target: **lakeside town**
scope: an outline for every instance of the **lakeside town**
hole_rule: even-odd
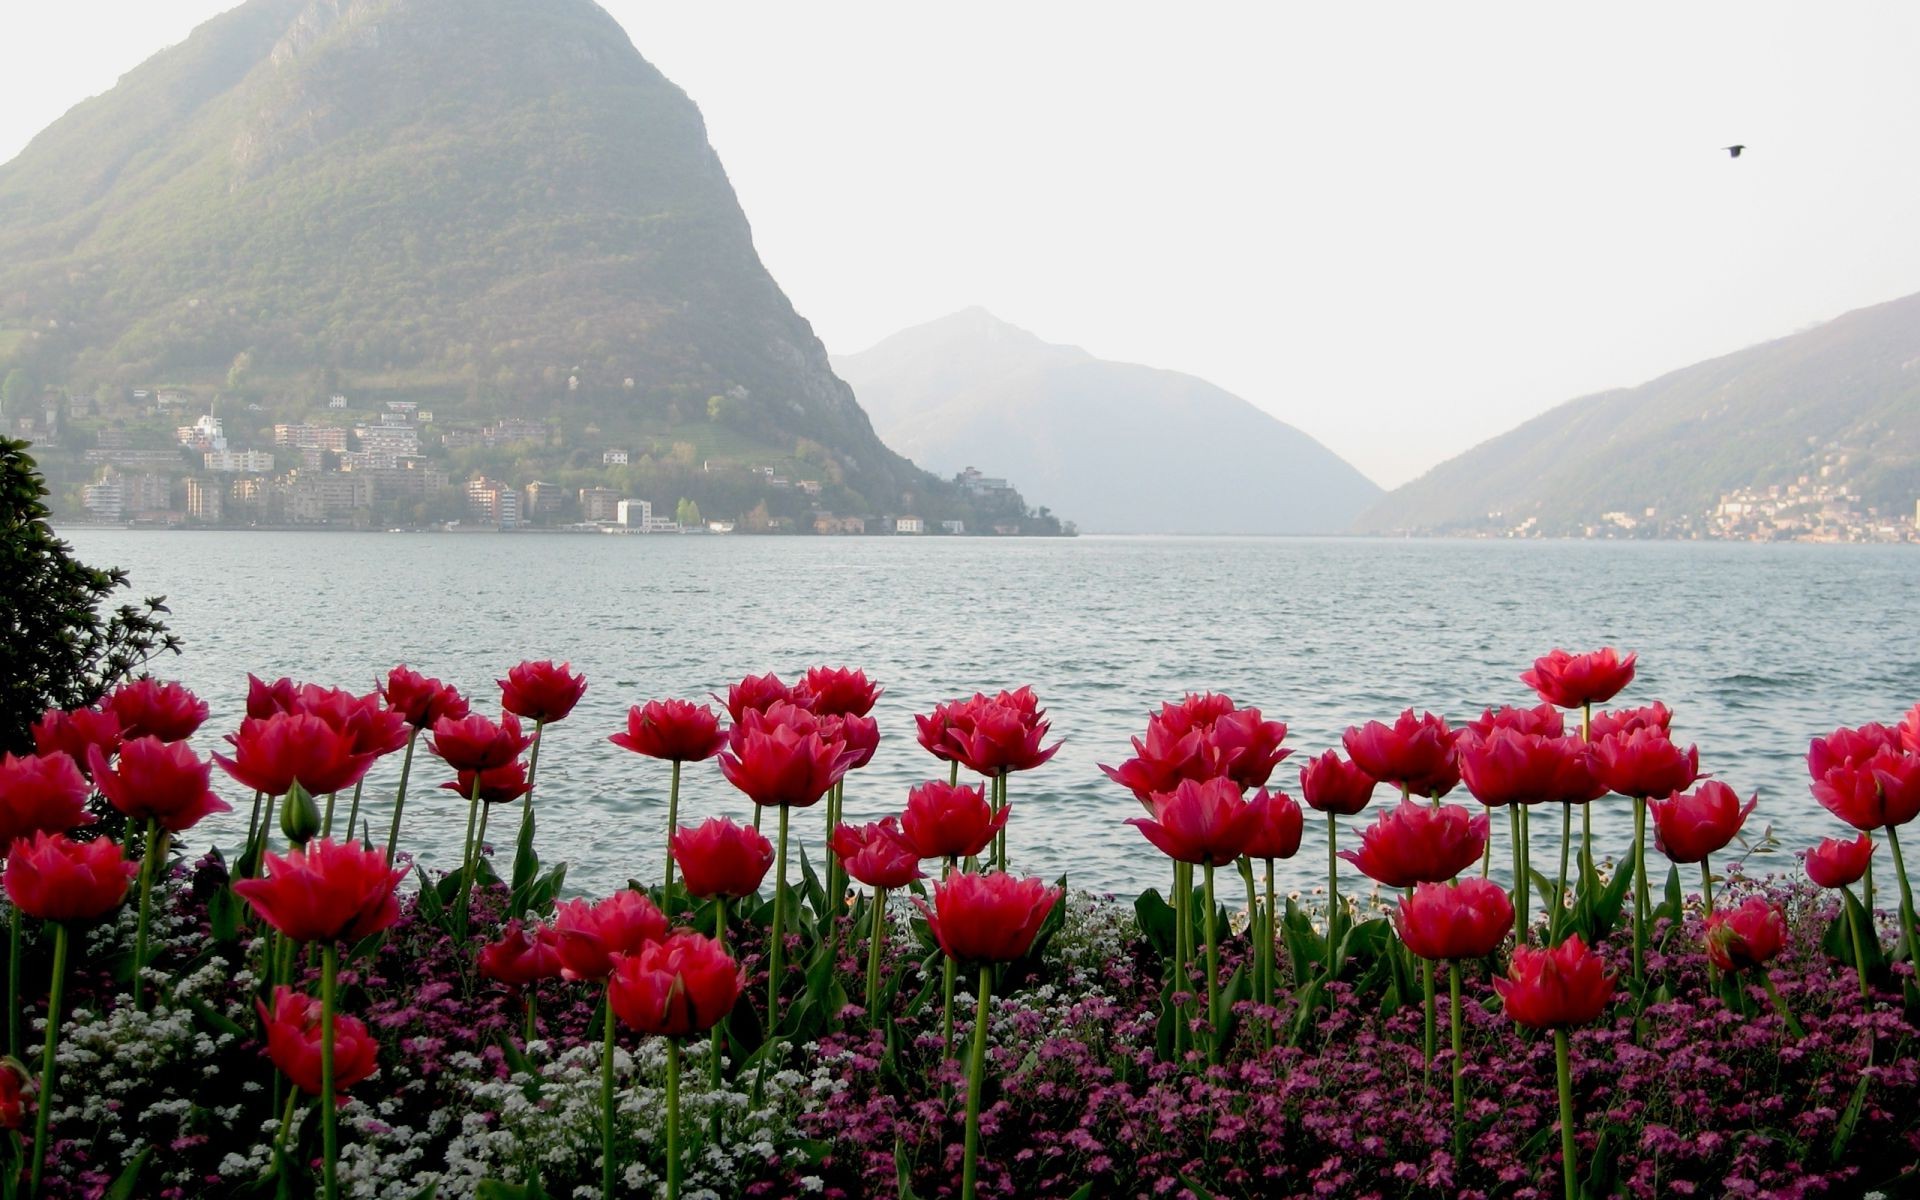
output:
[[[849,510],[836,463],[802,443],[791,458],[764,463],[701,458],[693,442],[607,436],[590,446],[565,445],[556,421],[509,415],[448,420],[417,401],[389,400],[356,406],[336,392],[319,412],[276,413],[258,402],[215,401],[181,389],[46,391],[29,412],[9,412],[6,432],[32,441],[53,484],[56,510],[64,521],[155,528],[405,529],[456,532],[586,532],[632,534],[749,534],[1010,536],[1071,535],[1075,529],[1044,508],[1030,511],[1010,482],[969,467],[950,481],[976,519],[927,512]],[[548,479],[526,468],[529,463],[563,463]],[[716,512],[715,497],[735,498],[736,507]]]

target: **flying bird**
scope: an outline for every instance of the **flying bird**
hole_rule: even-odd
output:
[[[1740,157],[1745,148],[1744,144],[1734,144],[1724,148],[1732,158],[1736,158]]]

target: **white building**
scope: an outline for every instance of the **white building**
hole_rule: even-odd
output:
[[[895,532],[899,534],[919,534],[924,532],[924,523],[922,519],[917,517],[899,517],[895,523]]]
[[[628,451],[624,449],[608,449],[603,452],[603,465],[627,465],[629,461]]]
[[[206,452],[203,457],[205,470],[218,472],[255,474],[272,472],[274,464],[274,454],[261,451],[237,451],[221,449]]]
[[[651,501],[641,500],[621,500],[617,503],[615,519],[620,526],[642,532],[650,531],[653,523],[652,506]]]

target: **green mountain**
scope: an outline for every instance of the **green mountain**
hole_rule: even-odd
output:
[[[639,55],[617,22],[590,0],[248,0],[127,74],[111,91],[75,106],[0,170],[0,376],[17,367],[39,383],[124,389],[161,384],[210,389],[281,412],[339,389],[367,408],[383,397],[429,402],[447,417],[553,419],[567,436],[754,463],[806,459],[843,510],[938,512],[959,494],[884,448],[813,334],[757,258],[749,227],[692,101]]]
[[[1099,359],[1076,347],[1050,344],[976,307],[896,334],[866,351],[833,359],[886,440],[935,470],[986,467],[1070,513],[1082,529],[1101,532],[1270,534],[1339,533],[1382,491],[1316,440],[1209,382],[1177,372]]]
[[[1811,486],[1851,493],[1860,505],[1910,517],[1920,493],[1920,294],[1854,311],[1810,329],[1670,373],[1643,385],[1574,399],[1448,461],[1379,500],[1355,525],[1361,532],[1475,532],[1528,527],[1543,534],[1577,533],[1614,513],[1630,514],[1644,531],[1688,532],[1729,492],[1792,485],[1805,475]]]

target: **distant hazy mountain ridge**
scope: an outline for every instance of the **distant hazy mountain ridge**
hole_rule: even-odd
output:
[[[1184,533],[1327,533],[1343,531],[1380,489],[1315,440],[1208,382],[1181,373],[1098,359],[1078,348],[1049,344],[976,308],[898,333],[868,350],[832,360],[889,445],[941,474],[975,464],[1007,476],[1026,493],[1072,516],[1085,531]]]
[[[1817,327],[1670,373],[1643,385],[1574,399],[1439,466],[1386,496],[1358,520],[1364,532],[1529,532],[1576,535],[1596,526],[1686,536],[1699,532],[1724,499],[1791,487],[1803,476],[1834,502],[1911,520],[1920,490],[1920,294],[1846,314]]]

